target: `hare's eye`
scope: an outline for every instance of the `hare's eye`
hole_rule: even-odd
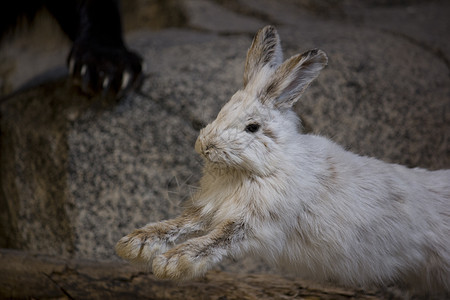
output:
[[[245,129],[245,131],[252,133],[254,133],[258,131],[260,127],[260,125],[256,123],[252,123],[248,125],[247,125]]]

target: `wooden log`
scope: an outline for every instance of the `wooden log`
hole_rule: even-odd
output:
[[[381,299],[385,296],[380,292],[349,289],[313,284],[297,279],[267,274],[233,274],[217,271],[208,272],[203,278],[194,281],[176,282],[156,279],[152,274],[127,263],[110,261],[93,261],[78,259],[67,259],[22,251],[6,249],[0,249],[0,298],[17,299],[47,299],[51,298],[66,299],[213,299],[219,300],[246,299]]]

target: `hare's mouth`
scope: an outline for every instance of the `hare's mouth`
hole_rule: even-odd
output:
[[[198,138],[196,142],[195,149],[201,156],[205,158],[207,162],[213,164],[217,167],[224,168],[231,167],[236,159],[235,155],[234,155],[228,151],[227,147],[224,147],[220,144],[209,141],[207,143],[203,138]]]
[[[203,155],[209,162],[218,164],[223,163],[223,155],[215,147],[211,146],[211,147],[205,149],[205,150],[203,153]]]
[[[218,147],[211,147],[202,152],[202,156],[210,163],[222,168],[231,166],[230,165],[230,156],[227,152],[217,148]]]

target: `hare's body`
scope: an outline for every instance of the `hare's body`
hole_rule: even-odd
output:
[[[419,281],[418,277],[422,277],[432,285],[443,286],[448,285],[449,278],[450,244],[449,202],[450,196],[450,171],[429,171],[421,169],[409,169],[403,166],[385,163],[375,159],[358,156],[321,137],[301,134],[291,137],[298,139],[303,148],[285,149],[293,152],[279,166],[276,174],[262,178],[249,176],[240,172],[226,172],[207,167],[201,186],[201,192],[195,197],[193,205],[199,209],[201,219],[210,222],[209,231],[226,220],[233,220],[246,225],[247,242],[236,244],[236,253],[253,252],[307,278],[336,281],[348,285],[362,284],[367,285],[386,282],[397,282],[405,279]]]
[[[299,120],[291,108],[308,85],[318,74],[327,61],[324,52],[315,50],[293,57],[283,63],[277,32],[273,27],[265,27],[255,38],[247,56],[244,85],[223,108],[215,121],[202,130],[196,144],[196,149],[205,159],[205,167],[199,190],[182,216],[171,220],[150,224],[121,239],[117,245],[117,251],[122,257],[151,264],[155,275],[165,278],[186,279],[201,275],[225,257],[255,253],[306,278],[334,281],[346,285],[368,285],[403,283],[430,290],[449,291],[450,261],[450,171],[431,171],[409,168],[350,153],[323,137],[298,133]]]

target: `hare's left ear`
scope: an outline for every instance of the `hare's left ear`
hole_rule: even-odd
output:
[[[277,69],[265,86],[260,92],[259,98],[262,103],[272,105],[277,108],[288,108],[295,104],[309,85],[319,74],[322,69],[327,65],[328,59],[326,55],[323,51],[316,49],[300,54],[296,55],[287,60],[281,65]]]
[[[254,38],[252,43],[247,53],[244,74],[244,87],[246,87],[249,82],[262,72],[263,68],[267,67],[272,72],[283,62],[283,56],[280,41],[277,31],[274,26],[268,25],[258,31]]]

